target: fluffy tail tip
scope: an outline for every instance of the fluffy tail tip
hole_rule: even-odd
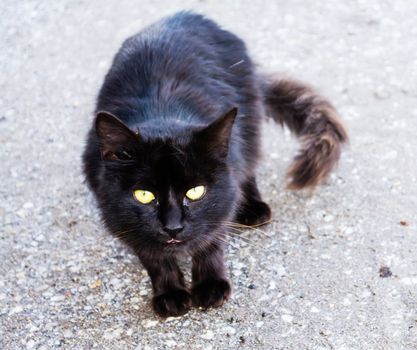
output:
[[[318,185],[324,182],[329,176],[331,172],[337,164],[339,160],[343,144],[348,142],[348,137],[347,132],[343,125],[338,123],[336,130],[335,129],[326,131],[318,135],[311,134],[302,136],[301,141],[302,146],[300,152],[294,159],[293,163],[287,172],[287,176],[290,181],[287,188],[293,190],[308,189],[312,190]]]

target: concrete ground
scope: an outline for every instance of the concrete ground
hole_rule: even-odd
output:
[[[327,349],[415,349],[417,345],[417,55],[417,3],[405,0],[309,1],[113,1],[9,1],[0,3],[0,221],[0,349]],[[260,230],[246,231],[230,241],[227,258],[234,287],[233,299],[221,309],[204,312],[194,310],[184,317],[161,320],[150,309],[151,286],[148,277],[135,256],[103,230],[92,197],[84,184],[80,169],[80,157],[98,89],[117,49],[125,38],[156,19],[181,9],[194,9],[213,18],[245,39],[253,56],[260,66],[270,71],[286,72],[315,85],[335,103],[350,130],[351,143],[344,154],[338,170],[329,181],[312,195],[285,191],[284,172],[297,148],[297,143],[287,132],[272,124],[265,126],[264,161],[259,171],[261,189],[274,211],[274,222]]]

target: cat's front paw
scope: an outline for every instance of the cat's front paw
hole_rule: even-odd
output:
[[[161,294],[153,297],[153,309],[159,316],[163,317],[176,316],[180,316],[188,312],[192,305],[192,301],[190,293],[184,289],[173,289]]]
[[[197,284],[193,287],[192,292],[193,304],[198,307],[208,308],[213,307],[219,307],[223,305],[229,298],[231,294],[231,287],[228,281],[223,279],[212,279],[203,281]]]

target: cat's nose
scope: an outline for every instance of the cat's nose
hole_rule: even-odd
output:
[[[170,235],[170,237],[175,238],[184,228],[180,223],[179,225],[167,226],[163,227],[164,231]]]

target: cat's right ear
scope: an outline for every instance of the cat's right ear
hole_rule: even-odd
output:
[[[108,112],[101,111],[96,114],[95,127],[97,135],[100,141],[100,148],[103,161],[104,160],[129,160],[134,158],[135,154],[140,151],[140,136],[127,127],[119,118]]]

